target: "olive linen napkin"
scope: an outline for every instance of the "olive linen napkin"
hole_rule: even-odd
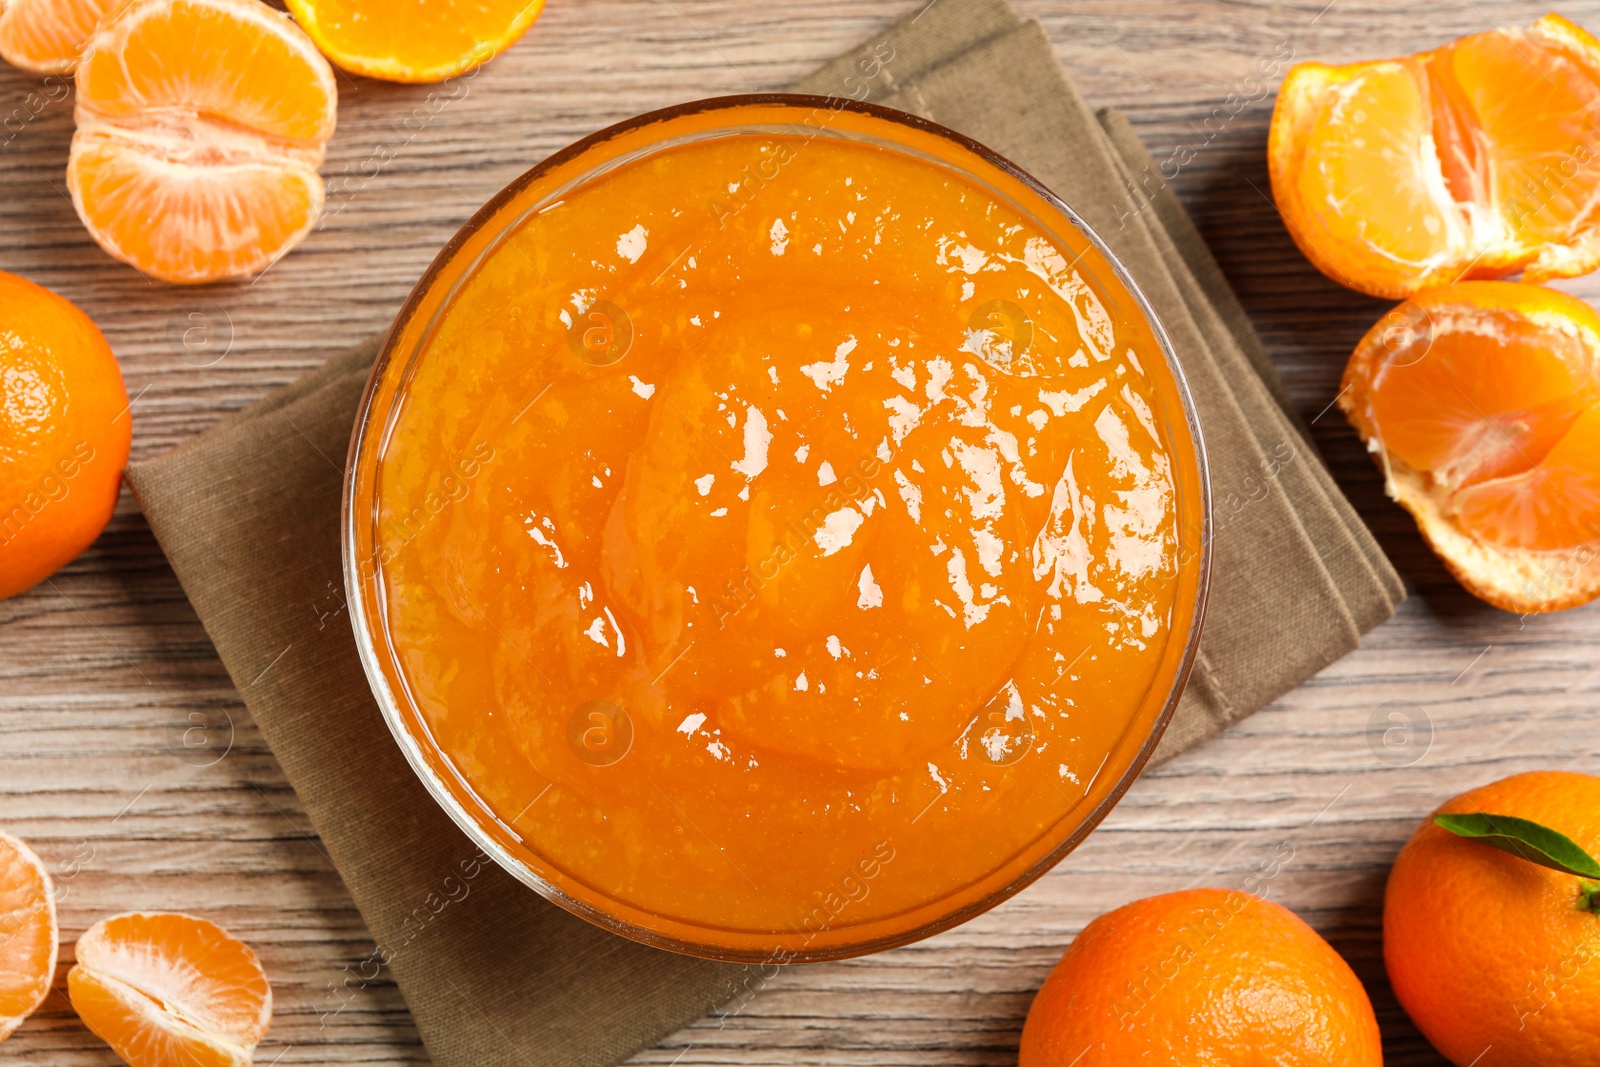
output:
[[[360,666],[344,608],[339,529],[342,470],[356,409],[379,342],[374,338],[166,455],[134,465],[127,474],[134,493],[266,740],[279,760],[374,937],[378,951],[331,978],[343,993],[388,971],[407,1000],[429,1054],[442,1067],[524,1064],[613,1065],[722,1005],[732,1013],[763,980],[759,972],[645,948],[594,927],[548,903],[483,857],[422,789],[382,721]],[[1042,31],[1001,0],[937,0],[794,87],[799,91],[864,98],[927,116],[990,145],[1054,188],[1105,237],[1142,287],[1168,330],[1191,384],[1207,441],[1216,500],[1215,565],[1209,614],[1194,675],[1158,754],[1168,757],[1272,701],[1356,646],[1362,633],[1389,617],[1402,594],[1399,580],[1326,472],[1289,407],[1268,359],[1202,240],[1126,122],[1116,113],[1091,114],[1065,78]]]

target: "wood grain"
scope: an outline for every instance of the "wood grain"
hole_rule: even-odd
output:
[[[1201,884],[1233,885],[1277,859],[1268,895],[1302,913],[1352,961],[1378,1006],[1390,1065],[1443,1064],[1399,1011],[1383,975],[1379,938],[1384,872],[1399,846],[1431,806],[1460,789],[1531,767],[1600,770],[1600,729],[1591,710],[1599,684],[1600,609],[1525,620],[1486,608],[1461,591],[1426,550],[1330,402],[1346,355],[1384,306],[1330,284],[1295,251],[1267,198],[1264,148],[1272,94],[1249,80],[1258,62],[1288,46],[1296,57],[1340,61],[1429,47],[1449,37],[1543,15],[1545,3],[1191,0],[1017,0],[1046,26],[1060,58],[1092,104],[1122,107],[1159,159],[1185,143],[1197,153],[1175,182],[1240,293],[1334,472],[1405,577],[1413,597],[1353,655],[1228,733],[1145,776],[1089,842],[1027,892],[964,927],[917,945],[863,960],[786,970],[731,1017],[697,1023],[636,1060],[648,1064],[942,1065],[1011,1063],[1030,997],[1065,944],[1093,916],[1141,895]],[[401,87],[341,76],[340,124],[327,161],[332,215],[305,245],[254,283],[185,289],[150,283],[92,246],[64,194],[64,162],[72,127],[70,95],[14,70],[1,72],[0,265],[68,295],[100,323],[120,358],[133,400],[135,457],[158,454],[385,325],[435,252],[484,199],[542,156],[614,120],[684,99],[785,85],[916,5],[825,0],[556,0],[525,41],[477,75],[450,87]],[[85,1067],[117,1061],[73,1016],[61,991],[75,936],[101,915],[136,908],[182,909],[214,916],[258,947],[274,982],[278,1015],[258,1063],[426,1063],[397,991],[379,982],[340,1002],[331,990],[373,945],[132,501],[125,496],[110,528],[92,549],[46,584],[0,605],[0,826],[33,842],[60,879],[65,948],[56,991],[40,1014],[0,1048],[0,1062]],[[1391,710],[1417,722],[1409,747],[1383,748]],[[1575,0],[1562,13],[1600,28],[1600,0]],[[1250,102],[1225,122],[1202,125],[1233,92]],[[1563,286],[1592,300],[1600,291],[1592,278]]]

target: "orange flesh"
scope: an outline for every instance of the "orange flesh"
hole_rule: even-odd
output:
[[[330,66],[286,16],[253,0],[136,0],[98,29],[77,74],[76,130],[68,163],[68,184],[81,219],[103,249],[151,276],[174,282],[194,283],[258,273],[304,238],[317,220],[325,193],[317,169],[335,125],[336,91]]]
[[[582,187],[524,222],[461,287],[414,366],[379,469],[378,544],[388,636],[428,731],[467,784],[571,892],[575,883],[651,915],[730,931],[796,930],[825,896],[849,901],[837,924],[880,920],[941,899],[993,872],[1068,817],[1153,692],[1168,645],[1180,565],[1169,430],[1153,412],[1174,410],[1162,355],[1146,325],[1108,312],[1109,300],[1035,224],[943,170],[882,149],[831,140],[740,136],[667,149]],[[614,707],[623,708],[634,735],[625,755],[615,752]],[[998,300],[1021,308],[1028,324],[983,318]],[[625,356],[604,367],[612,342],[632,330]],[[850,891],[871,867],[870,893]]]
[[[144,128],[159,127],[177,134],[213,126],[284,142],[318,162],[334,124],[331,76],[304,38],[283,16],[259,5],[228,0],[142,0],[123,12],[98,35],[79,75],[79,116]]]
[[[1600,452],[1600,415],[1592,407],[1581,414],[1535,469],[1512,479],[1475,485],[1462,493],[1458,503],[1461,522],[1492,542],[1528,548],[1560,548],[1600,540],[1600,465],[1595,464]]]
[[[166,1067],[170,1064],[182,1064],[186,1067],[245,1067],[252,1062],[248,1050],[223,1040],[218,1040],[199,1029],[164,1015],[163,1006],[117,979],[76,966],[68,974],[68,991],[74,1009],[91,1031],[108,1043],[123,1061],[135,1067]]]
[[[1560,550],[1600,539],[1600,396],[1600,373],[1591,333],[1553,324],[1553,317],[1570,305],[1590,323],[1594,317],[1573,298],[1527,286],[1530,293],[1553,307],[1536,320],[1514,306],[1489,306],[1497,291],[1516,288],[1508,283],[1470,283],[1450,291],[1466,294],[1479,284],[1485,304],[1439,300],[1426,304],[1431,327],[1426,340],[1371,363],[1370,380],[1362,385],[1369,429],[1364,430],[1389,456],[1429,476],[1431,486],[1445,498],[1445,511],[1473,536],[1508,549]],[[1359,349],[1353,368],[1365,358]]]
[[[44,1001],[51,987],[57,958],[57,920],[52,882],[40,859],[22,841],[0,833],[0,1041],[4,1041]]]
[[[1600,263],[1600,144],[1593,116],[1600,105],[1600,47],[1590,35],[1555,15],[1527,29],[1512,28],[1471,35],[1417,56],[1332,67],[1309,62],[1290,71],[1274,119],[1271,156],[1275,194],[1293,235],[1316,264],[1341,283],[1381,296],[1401,297],[1464,278],[1499,277],[1525,270],[1529,280],[1583,274]]]
[[[1478,132],[1484,159],[1478,170],[1485,175],[1491,200],[1527,244],[1565,241],[1576,225],[1594,221],[1590,206],[1600,180],[1593,113],[1600,104],[1600,73],[1589,56],[1584,63],[1537,35],[1502,31],[1467,37],[1439,51],[1430,66],[1431,75],[1445,85]],[[1464,138],[1459,132],[1451,142],[1458,145]],[[1463,190],[1456,198],[1469,199]]]
[[[18,67],[40,73],[69,73],[75,69],[87,41],[100,21],[123,5],[128,0],[8,0],[0,5],[0,58]]]
[[[176,913],[130,913],[101,920],[84,933],[75,946],[76,963],[68,975],[68,991],[74,1009],[87,1026],[133,1067],[163,1067],[179,1063],[196,1067],[248,1067],[252,1050],[271,1025],[271,989],[254,951],[211,922]]]
[[[287,0],[289,9],[328,57],[344,68],[367,76],[405,82],[433,82],[458,74],[486,62],[517,41],[543,9],[543,0]]]

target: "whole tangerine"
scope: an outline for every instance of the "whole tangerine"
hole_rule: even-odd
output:
[[[1482,1067],[1544,1067],[1600,1061],[1600,922],[1595,885],[1576,875],[1558,872],[1454,834],[1428,819],[1402,849],[1389,876],[1384,913],[1384,956],[1396,997],[1425,1036],[1454,1064]],[[1563,834],[1593,855],[1600,849],[1600,776],[1549,771],[1519,774],[1461,794],[1441,806],[1435,814],[1482,812],[1530,820]]]
[[[1219,889],[1195,889],[1142,899],[1095,919],[1075,939],[1036,996],[1022,1034],[1019,1067],[1125,1067],[1130,1064],[1201,1064],[1216,1067],[1381,1067],[1382,1056],[1378,1025],[1364,989],[1342,957],[1308,925],[1284,907],[1243,892]]]
[[[114,511],[131,442],[131,413],[119,366],[104,336],[86,314],[65,299],[25,279],[0,270],[0,600],[39,583],[82,552],[102,531]]]

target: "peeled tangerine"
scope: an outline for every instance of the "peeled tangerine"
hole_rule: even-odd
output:
[[[256,274],[300,242],[316,224],[325,195],[317,169],[335,125],[336,89],[332,68],[288,17],[256,0],[135,0],[94,33],[77,74],[77,125],[68,166],[68,185],[80,216],[100,247],[148,275],[168,281],[194,283]]]
[[[83,1022],[132,1067],[245,1067],[271,1023],[271,989],[258,959],[249,947],[209,921],[177,913],[129,913],[101,920],[82,935],[76,945],[76,964],[67,976],[71,1003]]]
[[[1600,106],[1600,42],[1580,27],[1553,13],[1526,28],[1499,29],[1458,39],[1435,50],[1401,58],[1333,66],[1306,62],[1291,69],[1280,90],[1269,134],[1269,164],[1275,200],[1295,241],[1318,268],[1338,282],[1378,297],[1402,298],[1461,279],[1503,277],[1521,271],[1528,282],[1585,274],[1600,265],[1600,216],[1591,209],[1600,186],[1595,117]]]
[[[1347,367],[1339,403],[1384,470],[1389,494],[1411,512],[1428,542],[1469,591],[1506,611],[1541,612],[1577,606],[1600,596],[1600,318],[1585,302],[1552,289],[1514,282],[1463,282],[1408,300],[1386,316],[1361,340]]]
[[[57,916],[52,882],[41,860],[24,842],[0,832],[0,1041],[4,1041],[45,999],[51,987],[58,954]]]
[[[102,19],[114,10],[126,4],[129,0],[0,0],[0,58],[15,66],[42,74],[69,73],[76,69],[81,54],[89,38]]]

